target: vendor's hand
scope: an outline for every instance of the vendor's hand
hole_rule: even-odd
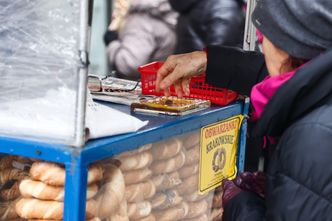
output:
[[[164,64],[159,70],[157,74],[156,87],[157,92],[164,90],[165,95],[169,97],[169,87],[174,84],[176,93],[180,97],[184,96],[182,94],[189,95],[190,92],[189,89],[190,78],[193,76],[202,74],[206,71],[207,61],[207,56],[205,52],[201,51],[189,53],[187,54],[173,55],[168,58]]]

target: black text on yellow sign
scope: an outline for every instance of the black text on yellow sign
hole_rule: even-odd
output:
[[[242,114],[234,117],[202,128],[201,131],[200,156],[199,186],[199,193],[203,194],[219,186],[224,178],[233,179],[235,178],[237,172],[236,163],[236,159],[238,147],[238,143],[239,133],[243,118]]]

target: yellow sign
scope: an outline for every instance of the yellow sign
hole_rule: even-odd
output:
[[[224,178],[233,179],[235,178],[237,172],[236,163],[236,159],[238,147],[238,141],[239,133],[242,121],[244,117],[241,115],[237,116],[214,124],[201,128],[200,160],[199,183],[199,193],[203,194],[219,186]]]

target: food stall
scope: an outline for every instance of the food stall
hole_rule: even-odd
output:
[[[97,220],[119,221],[124,220],[216,220],[222,216],[222,190],[220,186],[222,178],[233,178],[238,171],[243,171],[247,123],[246,120],[249,104],[248,98],[233,99],[224,106],[212,105],[196,112],[178,116],[141,114],[133,111],[130,107],[116,104],[104,103],[86,105],[87,96],[88,36],[88,1],[71,0],[51,1],[45,0],[13,2],[7,0],[0,2],[0,15],[4,24],[0,31],[0,41],[5,43],[0,55],[4,62],[0,66],[0,77],[5,84],[0,89],[1,120],[0,125],[0,220],[64,220],[68,221]],[[121,133],[101,138],[90,136],[93,132],[85,113],[99,105],[116,110],[119,115],[124,114],[145,123],[130,133]],[[105,124],[111,128],[120,128],[122,119],[114,120],[104,117]],[[204,83],[197,79],[198,83],[192,85],[195,90]],[[223,89],[223,95],[227,98],[234,95]],[[143,80],[141,90],[148,89],[149,84],[145,85]],[[97,129],[102,125],[92,125]]]

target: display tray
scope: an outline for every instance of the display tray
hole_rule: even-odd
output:
[[[164,97],[149,98],[143,99],[137,102],[131,103],[131,110],[134,112],[143,114],[162,115],[178,116],[182,116],[197,112],[203,110],[207,108],[211,105],[210,101],[197,99],[183,98],[172,97],[168,97],[162,96]]]

